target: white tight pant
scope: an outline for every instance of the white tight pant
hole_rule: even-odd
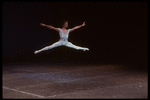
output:
[[[50,49],[60,46],[65,46],[76,49],[77,50],[85,50],[83,51],[88,50],[90,50],[88,48],[80,47],[73,44],[70,42],[61,40],[57,42],[56,42],[53,44],[49,46],[47,46],[37,51],[39,52]]]

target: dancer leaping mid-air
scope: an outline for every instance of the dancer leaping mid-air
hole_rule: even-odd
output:
[[[71,29],[67,29],[69,30],[65,29],[68,27],[68,21],[66,20],[64,20],[63,27],[61,28],[56,28],[50,25],[48,25],[41,23],[39,24],[42,26],[49,27],[47,28],[54,29],[56,31],[58,31],[60,36],[60,40],[57,42],[56,42],[53,44],[49,46],[47,46],[41,49],[34,52],[34,54],[40,53],[42,51],[47,50],[60,46],[65,46],[76,49],[77,50],[81,50],[85,51],[90,49],[84,47],[80,47],[75,45],[70,42],[68,42],[68,40],[69,32],[70,32],[83,26],[85,26],[85,22],[82,23],[84,24],[75,27]]]

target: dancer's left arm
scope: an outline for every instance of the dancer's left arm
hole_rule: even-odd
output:
[[[72,31],[79,28],[83,26],[85,26],[85,22],[82,23],[84,24],[77,26],[76,26],[73,28],[69,30]]]

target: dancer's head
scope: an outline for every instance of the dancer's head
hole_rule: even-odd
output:
[[[63,20],[62,27],[67,28],[68,28],[68,21],[67,20]]]

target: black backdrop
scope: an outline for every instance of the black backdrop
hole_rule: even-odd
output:
[[[148,11],[146,2],[3,2],[2,9],[2,47],[3,63],[16,62],[29,62],[31,63],[36,62],[40,62],[56,64],[104,64],[115,64],[136,65],[132,68],[141,68],[139,69],[147,68],[148,60]],[[42,48],[46,46],[50,45],[59,40],[59,34],[53,30],[40,26],[39,23],[49,24],[55,27],[61,27],[62,20],[69,20],[69,28],[79,25],[81,25],[85,20],[86,26],[74,31],[69,33],[69,41],[76,45],[84,47],[88,47],[91,51],[79,51],[71,48],[63,47],[59,47],[46,51],[40,53],[34,56],[34,51]]]

